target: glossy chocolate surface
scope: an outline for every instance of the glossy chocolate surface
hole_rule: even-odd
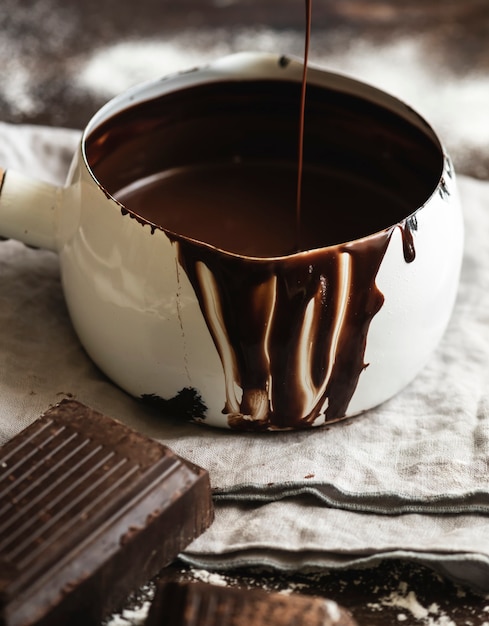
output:
[[[128,593],[145,582],[176,557],[178,553],[211,523],[213,512],[208,476],[205,471],[189,464],[160,444],[143,436],[118,422],[74,401],[63,401],[0,448],[0,625],[5,626],[27,626],[35,624],[44,626],[99,625],[103,615],[123,604]]]
[[[227,251],[263,257],[293,252],[283,235],[295,226],[299,118],[300,110],[300,84],[285,80],[237,80],[212,83],[183,89],[126,109],[102,123],[89,135],[85,146],[88,163],[104,189],[122,202],[129,211],[160,228],[218,246]],[[312,242],[306,237],[301,249],[349,241],[401,222],[425,202],[437,186],[443,165],[441,151],[430,131],[420,129],[399,116],[364,99],[310,84],[305,105],[304,158],[305,180],[303,185],[302,222],[305,233],[319,229]],[[223,216],[237,227],[220,234],[211,232],[220,229]],[[264,228],[260,215],[268,212],[275,228]],[[263,239],[258,250],[253,249],[254,238]]]

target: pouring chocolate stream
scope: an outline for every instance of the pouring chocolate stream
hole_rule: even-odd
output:
[[[310,44],[310,40],[312,17],[312,0],[305,0],[305,19],[306,23],[305,30],[304,55],[303,71],[301,89],[300,117],[299,122],[299,137],[298,160],[298,174],[297,187],[296,210],[296,234],[297,240],[296,249],[298,252],[301,248],[301,207],[302,185],[303,162],[304,140],[305,109],[307,80],[307,70]]]

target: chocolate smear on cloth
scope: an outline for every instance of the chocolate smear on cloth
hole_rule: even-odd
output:
[[[208,470],[215,497],[216,518],[211,527],[185,550],[182,558],[203,568],[224,569],[238,565],[269,564],[287,571],[309,568],[330,568],[375,564],[382,559],[400,558],[427,564],[460,581],[489,591],[489,481],[486,462],[489,457],[489,253],[487,238],[489,230],[489,183],[461,176],[458,180],[465,220],[466,242],[458,299],[446,334],[425,368],[407,388],[387,403],[343,424],[292,433],[284,432],[264,434],[222,431],[163,417],[117,388],[92,364],[74,333],[64,301],[57,256],[50,252],[31,249],[15,241],[0,242],[0,440],[4,442],[36,419],[42,411],[68,393],[91,406],[168,445],[176,453]],[[0,124],[0,166],[62,183],[80,132],[58,129]],[[423,341],[423,328],[408,341]]]
[[[294,626],[300,624],[307,626],[355,626],[355,622],[349,613],[335,602],[327,599],[295,593],[289,595],[268,592],[258,589],[241,589],[201,583],[184,583],[168,582],[158,586],[145,626]]]
[[[133,591],[154,576],[212,523],[213,515],[209,478],[206,471],[180,458],[169,449],[122,424],[73,400],[63,400],[0,448],[0,623],[4,626],[37,626],[99,625],[103,617],[123,605],[129,592]]]

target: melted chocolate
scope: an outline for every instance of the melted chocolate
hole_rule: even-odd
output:
[[[270,165],[284,168],[282,180],[276,181],[273,201],[280,203],[283,214],[295,216],[295,194],[287,192],[287,198],[279,197],[283,186],[292,187],[289,178],[297,179],[297,140],[300,84],[285,80],[247,80],[210,83],[179,90],[126,109],[101,123],[87,138],[85,148],[88,162],[96,177],[110,195],[120,200],[126,189],[143,188],[153,176],[164,178],[180,172],[210,167],[223,168],[227,177],[230,166],[267,169]],[[415,126],[402,117],[363,99],[338,91],[309,84],[304,113],[308,121],[304,131],[304,169],[321,178],[325,172],[328,178],[319,191],[325,200],[329,193],[331,180],[342,177],[361,189],[361,203],[357,202],[359,195],[342,200],[341,195],[327,204],[330,224],[345,223],[345,229],[352,229],[346,241],[358,236],[358,222],[362,222],[362,233],[368,234],[402,221],[426,201],[434,190],[442,171],[442,154],[430,131]],[[153,223],[159,228],[170,230],[165,221],[165,211],[171,212],[175,197],[163,196],[157,207],[146,206],[144,201],[124,207],[144,223]],[[248,209],[237,194],[232,205],[225,207],[232,220]],[[207,214],[202,210],[199,218],[196,211],[186,226],[195,226],[195,221],[208,222]],[[325,204],[312,197],[316,204],[312,211],[323,211]],[[255,198],[259,201],[263,190],[255,188]],[[303,195],[307,193],[308,183],[303,185]],[[301,199],[303,207],[312,200]],[[379,204],[379,194],[384,200]]]
[[[363,360],[368,328],[371,320],[383,304],[383,297],[375,284],[375,278],[390,238],[390,231],[384,231],[361,246],[344,245],[292,255],[285,264],[278,260],[252,260],[218,253],[209,247],[196,245],[183,239],[177,239],[179,259],[195,290],[203,313],[224,367],[226,382],[226,396],[223,412],[227,414],[231,426],[244,429],[305,427],[313,424],[317,419],[334,420],[344,415],[365,364]],[[243,390],[241,399],[235,392],[236,385]]]
[[[297,180],[296,213],[296,250],[299,251],[302,247],[302,227],[301,210],[302,196],[304,139],[305,115],[305,110],[307,83],[307,73],[310,42],[312,15],[312,0],[305,0],[305,16],[306,22],[304,44],[304,53],[303,70],[301,88],[300,113],[299,118],[299,142],[298,157]]]
[[[343,418],[363,370],[368,328],[385,300],[374,281],[393,232],[401,229],[405,262],[414,262],[416,221],[414,213],[434,192],[443,168],[443,155],[431,130],[409,122],[410,111],[404,117],[356,96],[310,84],[301,115],[306,115],[300,170],[300,244],[306,251],[297,253],[297,226],[294,187],[297,183],[297,116],[301,93],[298,83],[276,80],[222,81],[183,89],[122,111],[96,128],[86,142],[87,158],[97,178],[122,205],[122,211],[154,229],[162,229],[175,244],[179,262],[192,284],[223,366],[226,385],[222,405],[231,427],[250,430],[298,428]]]
[[[297,242],[296,219],[293,202],[296,180],[297,164],[271,161],[239,161],[228,163],[211,163],[175,169],[143,179],[117,192],[117,199],[126,207],[150,221],[153,225],[162,224],[172,233],[185,235],[193,240],[205,242],[220,249],[236,254],[265,258],[289,255],[296,251]],[[350,241],[384,229],[387,225],[403,219],[408,208],[379,187],[374,187],[354,173],[305,164],[302,174],[303,186],[301,209],[301,243],[304,249],[309,250]]]
[[[417,231],[418,227],[416,213],[399,224],[402,235],[403,249],[404,258],[407,263],[410,263],[414,261],[416,256],[413,231]]]

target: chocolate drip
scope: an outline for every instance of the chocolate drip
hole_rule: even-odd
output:
[[[176,238],[179,260],[191,281],[223,365],[226,384],[226,396],[223,408],[231,427],[246,429],[272,428],[283,429],[312,426],[316,421],[334,421],[344,416],[363,369],[367,333],[371,321],[383,304],[383,296],[375,284],[375,279],[393,230],[386,230],[360,245],[348,244],[290,256],[285,264],[279,260],[247,259],[220,253],[211,248],[194,244],[182,238]],[[237,397],[235,387],[242,388],[242,398]]]
[[[418,227],[416,215],[412,215],[403,221],[399,226],[402,234],[403,252],[406,263],[410,263],[415,260],[416,254],[414,243],[413,231],[417,231]]]

